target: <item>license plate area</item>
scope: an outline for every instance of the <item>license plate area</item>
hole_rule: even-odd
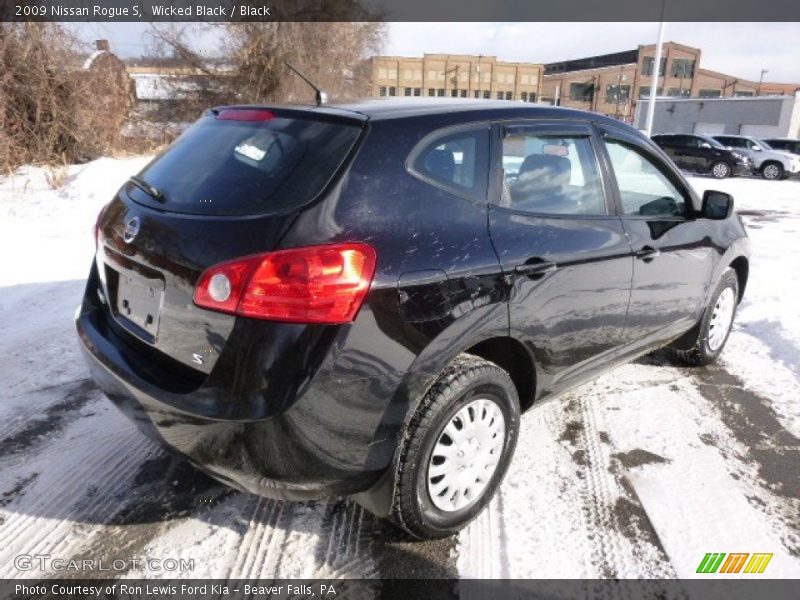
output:
[[[144,278],[137,274],[127,274],[121,271],[118,276],[117,299],[116,310],[119,316],[129,321],[147,334],[145,338],[154,341],[157,336],[164,290],[164,281]]]
[[[109,304],[111,311],[117,322],[138,337],[151,344],[155,343],[158,333],[165,291],[165,281],[160,273],[114,253],[107,253],[105,266],[106,276],[106,288],[109,293]]]

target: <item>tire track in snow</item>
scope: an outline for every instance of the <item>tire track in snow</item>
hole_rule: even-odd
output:
[[[727,459],[726,464],[734,476],[742,479],[756,489],[761,488],[765,493],[749,496],[750,503],[782,525],[781,539],[786,549],[795,556],[800,557],[800,451],[800,439],[783,426],[769,400],[746,387],[742,380],[717,364],[701,369],[683,369],[684,373],[690,377],[700,395],[707,401],[738,444],[733,444],[721,437],[704,437],[704,443],[718,448],[720,452],[736,458],[744,468],[735,469],[735,463]]]

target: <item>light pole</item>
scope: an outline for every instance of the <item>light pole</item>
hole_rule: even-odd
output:
[[[658,39],[652,77],[646,124],[646,131],[649,138],[652,134],[654,117],[655,101],[660,73],[660,68],[665,21],[666,4],[666,0],[662,0],[661,22],[660,20]]]
[[[761,89],[763,81],[764,74],[770,72],[766,69],[761,69],[759,82],[756,94],[758,96],[762,95],[761,94]]]
[[[458,96],[458,74],[460,66],[458,64],[453,68],[445,71],[445,78],[447,78],[447,74],[453,72],[455,73],[453,80],[453,90],[455,94],[454,98]]]

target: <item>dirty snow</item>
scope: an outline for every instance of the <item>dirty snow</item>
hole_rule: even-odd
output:
[[[147,157],[124,160],[103,159],[70,169],[70,178],[60,190],[49,190],[42,169],[28,167],[0,180],[0,328],[0,383],[0,577],[54,575],[52,568],[21,572],[13,561],[21,552],[63,558],[140,559],[144,557],[195,559],[194,571],[168,574],[151,564],[124,570],[119,576],[270,577],[692,577],[705,552],[772,552],[766,577],[800,577],[800,314],[796,307],[800,283],[800,262],[794,259],[800,225],[800,181],[691,179],[697,189],[716,188],[733,193],[754,243],[750,282],[729,344],[719,364],[704,370],[675,367],[656,354],[621,368],[525,415],[517,453],[502,488],[488,509],[455,539],[411,544],[349,500],[285,503],[231,491],[163,452],[145,438],[94,388],[79,358],[72,322],[93,251],[94,216],[124,180],[145,165]]]

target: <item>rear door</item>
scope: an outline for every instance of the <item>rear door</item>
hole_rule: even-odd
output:
[[[603,145],[608,166],[612,173],[619,214],[630,240],[635,259],[633,265],[633,280],[626,336],[633,343],[666,338],[673,333],[688,329],[699,317],[702,312],[714,262],[712,243],[707,234],[708,223],[697,217],[691,192],[680,175],[658,156],[645,141],[627,131],[609,126],[602,126]]]
[[[623,341],[625,316],[629,299],[632,274],[631,250],[620,218],[613,213],[597,158],[597,141],[589,123],[562,121],[556,122],[503,123],[495,126],[493,155],[496,166],[490,191],[489,223],[491,237],[510,287],[509,314],[513,335],[527,344],[538,360],[539,392],[548,393],[574,380],[588,376],[603,359],[611,356]]]

